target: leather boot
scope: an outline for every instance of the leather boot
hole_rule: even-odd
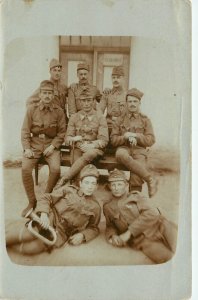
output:
[[[37,203],[35,194],[34,189],[34,184],[32,174],[33,173],[28,171],[22,170],[22,179],[23,183],[28,199],[29,203],[27,207],[23,210],[21,216],[24,217],[25,217],[29,210],[36,207],[36,203]]]
[[[58,181],[60,177],[60,173],[54,173],[50,172],[47,184],[45,191],[45,193],[51,193],[53,189]]]
[[[146,180],[148,188],[148,193],[150,198],[154,196],[157,191],[158,187],[158,181],[157,179],[150,176],[149,176],[147,180]]]

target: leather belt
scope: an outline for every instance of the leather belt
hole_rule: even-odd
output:
[[[33,134],[34,137],[39,137],[40,139],[44,139],[48,136],[47,135],[42,133],[43,134]]]

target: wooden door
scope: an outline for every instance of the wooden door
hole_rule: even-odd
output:
[[[125,76],[124,87],[126,89],[128,89],[129,77],[129,54],[127,53],[109,53],[102,52],[104,53],[98,53],[97,60],[97,86],[101,92],[105,88],[112,88],[112,84],[111,77],[113,67],[116,66],[122,65],[124,69]]]
[[[89,82],[92,83],[93,81],[93,53],[78,53],[72,52],[74,53],[68,52],[62,52],[61,55],[60,59],[63,65],[62,80],[68,87],[71,83],[78,82],[77,73],[77,67],[78,63],[84,62],[88,63],[90,68],[89,77]]]

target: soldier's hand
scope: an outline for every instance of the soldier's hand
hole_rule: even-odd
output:
[[[48,229],[50,224],[50,223],[47,213],[42,212],[40,218],[40,224],[43,229]]]
[[[111,89],[109,88],[105,88],[103,92],[104,95],[109,95],[111,93]]]
[[[69,238],[69,243],[72,245],[79,245],[83,242],[85,237],[84,236],[82,233],[77,233],[75,234]]]
[[[121,236],[116,235],[112,235],[111,239],[109,241],[112,245],[117,247],[121,247],[125,244],[124,243],[120,237]]]
[[[64,185],[66,181],[64,177],[62,177],[62,179],[61,177],[54,188],[54,190],[56,190],[63,186]]]
[[[136,134],[131,132],[126,132],[124,133],[124,137],[127,141],[129,138],[130,137],[136,137]]]
[[[82,143],[84,144],[80,145],[80,147],[79,147],[81,151],[85,153],[86,152],[90,150],[95,149],[95,147],[94,143]]]
[[[73,141],[75,142],[80,141],[82,141],[83,137],[82,139],[82,136],[78,135],[80,136],[77,136],[73,137]]]
[[[47,157],[51,155],[54,151],[55,147],[52,145],[49,146],[44,150],[43,155]]]
[[[30,149],[25,149],[24,152],[24,156],[27,158],[33,158],[34,156],[34,152]]]
[[[80,136],[70,137],[66,138],[66,143],[71,146],[73,146],[71,145],[75,142],[82,141],[82,136],[78,135]]]
[[[137,141],[136,138],[131,136],[131,137],[128,138],[128,140],[130,144],[130,145],[135,146],[137,145]]]
[[[127,231],[120,235],[119,234],[120,239],[124,242],[122,243],[127,243],[131,236],[131,232],[128,230]]]

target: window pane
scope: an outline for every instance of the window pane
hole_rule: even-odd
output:
[[[109,88],[113,87],[112,86],[112,82],[111,77],[113,67],[106,67],[105,65],[104,69],[103,78],[103,90],[108,87]]]

